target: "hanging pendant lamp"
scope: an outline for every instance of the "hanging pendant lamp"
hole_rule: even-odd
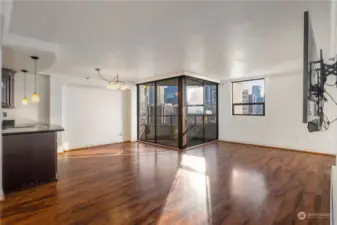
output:
[[[37,92],[37,75],[36,68],[37,60],[40,58],[36,56],[31,56],[31,57],[34,61],[34,73],[35,71],[34,78],[35,87],[34,91],[35,90],[32,96],[32,102],[35,103],[39,103],[40,101],[40,97],[38,93]]]
[[[25,70],[22,70],[22,71],[24,74],[24,96],[21,102],[22,102],[22,105],[28,105],[28,100],[26,96],[26,84],[27,86],[26,79],[26,73],[29,71]]]
[[[116,89],[125,90],[130,89],[130,86],[128,82],[119,80],[119,76],[118,74],[111,80],[109,80],[105,78],[101,75],[100,70],[99,68],[94,69],[97,71],[99,77],[103,80],[108,83],[107,87],[105,88],[110,89]]]

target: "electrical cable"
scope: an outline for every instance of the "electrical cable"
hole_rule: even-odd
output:
[[[320,58],[318,61],[310,62],[310,75],[309,80],[310,78],[309,96],[314,103],[315,109],[317,105],[317,108],[313,116],[317,118],[309,122],[313,126],[317,126],[317,128],[313,128],[309,129],[309,123],[308,125],[308,129],[310,132],[315,131],[321,131],[323,132],[328,130],[331,124],[337,121],[337,117],[330,121],[328,117],[324,112],[324,106],[326,101],[327,103],[329,98],[337,107],[337,100],[323,87],[328,86],[333,86],[337,88],[337,81],[332,84],[327,82],[327,78],[331,75],[337,76],[337,60],[332,64],[325,64],[322,55],[322,49],[320,53]],[[318,64],[319,68],[315,69],[315,70],[311,68],[312,64]],[[312,76],[313,71],[316,73]]]
[[[330,97],[333,102],[337,105],[337,101],[332,97],[330,93],[329,93],[325,90],[323,91]]]
[[[335,120],[330,121],[330,124],[336,122],[337,120],[337,118],[333,119]]]
[[[317,105],[318,105],[319,109],[318,110],[318,115],[320,119],[322,122],[322,128],[324,129],[320,131],[324,131],[328,130],[331,124],[337,121],[337,118],[331,121],[329,119],[324,113],[323,108],[324,110],[324,98],[326,99],[324,95],[323,96],[320,100],[318,96]],[[337,105],[337,101],[332,97],[332,95],[325,90],[324,89],[324,93],[326,93],[335,104],[336,105]],[[319,107],[320,103],[321,102],[321,107]]]

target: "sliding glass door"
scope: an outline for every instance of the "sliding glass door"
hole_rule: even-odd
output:
[[[187,127],[186,134],[186,146],[189,147],[200,144],[204,143],[204,92],[203,83],[198,80],[190,78],[186,78],[186,83],[185,81],[186,89],[186,93],[185,97],[186,101],[186,120],[187,124],[186,129]]]
[[[218,135],[217,110],[217,84],[214,84],[205,82],[204,85],[204,136],[205,142],[213,141],[218,139]]]
[[[156,124],[156,135],[158,144],[166,145],[178,148],[178,78],[174,78],[172,79],[168,79],[156,82],[157,97]]]
[[[152,83],[142,84],[143,85],[138,85],[138,139],[144,141],[155,142],[155,116],[154,112],[155,104],[155,84],[153,81]]]

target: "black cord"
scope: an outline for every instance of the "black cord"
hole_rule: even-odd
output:
[[[328,130],[328,129],[330,125],[330,123],[328,117],[323,113],[324,118],[323,119],[324,127],[324,131]],[[325,119],[327,120],[324,120]]]
[[[324,86],[333,86],[337,87],[337,80],[334,84],[330,84],[326,83],[327,81],[327,77],[330,75],[337,75],[337,62],[335,62],[331,65],[325,64],[322,58],[322,51],[321,53],[321,57],[319,61],[316,62],[321,64],[320,65],[320,69],[316,68],[316,74],[315,78],[317,79],[317,84],[316,82],[314,86],[312,83],[312,79],[314,79],[311,75],[312,69],[311,71],[311,66],[313,62],[310,63],[310,87],[309,92],[310,90],[310,97],[312,92],[315,97],[317,98],[313,101],[315,102],[315,106],[317,106],[317,110],[314,116],[317,116],[319,120],[319,124],[318,131],[325,131],[329,129],[330,124],[336,122],[337,118],[336,118],[329,122],[329,118],[324,114],[324,103],[328,101],[326,95],[325,97],[325,92],[329,97],[332,101],[333,101],[335,105],[337,105],[337,101],[333,98],[331,94],[327,92]]]
[[[333,119],[335,120],[330,121],[330,124],[336,122],[337,120],[337,118]]]
[[[324,114],[323,110],[324,106],[324,99],[322,99],[322,115],[319,115],[320,119],[321,117],[322,122],[322,126],[324,129],[323,131],[329,130],[328,129],[330,125],[331,124],[337,121],[337,118],[333,119],[335,120],[330,121],[328,117]],[[332,97],[332,95],[325,90],[324,89],[324,93],[326,93],[335,104],[336,105],[337,105],[337,101]]]
[[[332,94],[330,94],[325,90],[323,91],[330,97],[333,102],[337,105],[337,101],[330,95]]]

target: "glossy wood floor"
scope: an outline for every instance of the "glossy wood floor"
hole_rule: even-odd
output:
[[[114,225],[125,224],[179,224],[186,225],[190,224],[263,225],[291,225],[296,224],[329,225],[329,218],[311,218],[300,221],[297,217],[298,212],[321,213],[329,213],[330,185],[330,168],[334,161],[332,157],[220,142],[216,142],[181,154],[176,151],[139,143],[129,143],[106,146],[100,148],[70,152],[59,157],[58,182],[48,184],[27,190],[9,194],[1,204],[1,225],[77,225],[94,224],[101,225],[110,224]]]

